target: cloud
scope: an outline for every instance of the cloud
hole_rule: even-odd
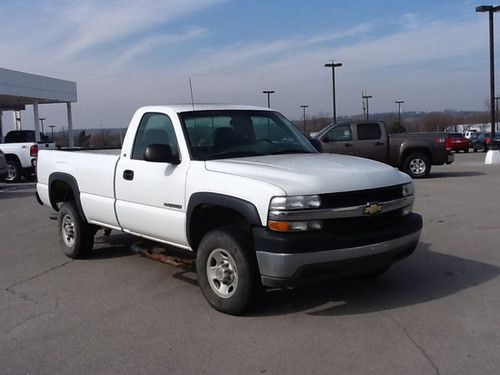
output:
[[[113,65],[115,71],[119,71],[124,66],[139,56],[143,56],[152,49],[169,44],[173,44],[189,40],[201,36],[206,33],[206,30],[202,28],[194,28],[182,34],[174,35],[155,35],[142,39],[135,44],[129,47],[118,56],[114,62]]]

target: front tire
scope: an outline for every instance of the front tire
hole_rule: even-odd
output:
[[[258,292],[258,276],[255,256],[248,246],[250,238],[237,228],[224,228],[210,231],[203,237],[198,248],[196,261],[198,282],[204,296],[210,305],[215,309],[226,314],[237,315],[243,313],[248,307]]]
[[[94,232],[91,226],[87,223],[85,219],[81,217],[75,207],[75,202],[64,202],[58,213],[58,229],[61,248],[66,256],[72,259],[80,259],[87,258],[90,254],[92,250],[94,242]]]
[[[423,153],[416,152],[409,155],[405,160],[403,166],[404,171],[408,174],[413,178],[422,178],[427,176],[430,172],[431,166],[430,159]]]

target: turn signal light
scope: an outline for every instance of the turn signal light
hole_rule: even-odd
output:
[[[281,221],[277,221],[269,220],[268,225],[269,229],[279,232],[295,232],[313,230],[321,230],[323,227],[323,223],[320,221],[295,221],[291,222]]]

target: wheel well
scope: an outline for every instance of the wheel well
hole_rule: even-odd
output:
[[[198,206],[193,210],[188,230],[188,237],[191,248],[196,252],[199,244],[204,235],[211,230],[217,228],[231,226],[240,228],[250,235],[251,226],[243,214],[233,209],[214,205],[203,204]]]
[[[7,161],[14,161],[20,164],[20,160],[18,156],[14,154],[5,154],[5,157]]]
[[[50,200],[52,206],[57,212],[59,208],[57,203],[75,200],[75,195],[71,186],[67,182],[59,180],[55,180],[51,183],[49,192]]]
[[[403,167],[408,156],[415,153],[421,153],[425,155],[430,161],[432,164],[432,156],[428,149],[424,148],[412,148],[404,151],[401,163]]]

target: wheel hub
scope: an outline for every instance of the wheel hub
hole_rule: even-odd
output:
[[[207,264],[206,268],[208,281],[213,291],[222,298],[228,298],[232,296],[236,290],[238,283],[238,275],[235,261],[229,253],[223,249],[216,249],[212,251],[207,260]]]
[[[75,238],[75,227],[74,223],[72,219],[69,215],[65,215],[62,220],[62,228],[61,226],[63,240],[66,245],[66,246],[70,247],[74,244]]]

